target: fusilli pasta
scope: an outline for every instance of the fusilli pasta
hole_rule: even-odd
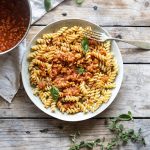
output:
[[[109,41],[103,42],[105,43],[95,41],[91,39],[85,37],[84,32],[89,32],[92,30],[90,26],[85,28],[76,26],[70,28],[66,27],[60,28],[57,32],[44,34],[41,38],[37,39],[36,44],[31,47],[31,51],[28,56],[29,66],[30,82],[33,89],[34,94],[39,97],[45,108],[50,108],[53,113],[57,109],[63,113],[74,114],[80,112],[87,113],[96,111],[101,105],[109,100],[111,96],[112,89],[116,87],[115,82],[116,77],[118,73],[118,65],[116,60],[111,52],[111,42]],[[84,51],[83,43],[85,38],[87,39],[87,51]]]

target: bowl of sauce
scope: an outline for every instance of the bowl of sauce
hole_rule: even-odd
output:
[[[31,18],[31,10],[30,5],[28,0],[0,0],[0,55],[4,54],[11,51],[11,50],[15,49],[26,36],[28,32],[30,26]]]

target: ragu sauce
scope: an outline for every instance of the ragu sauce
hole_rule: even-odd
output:
[[[29,6],[28,5],[27,0],[0,0],[0,52],[6,51],[16,45],[23,37],[28,27],[29,22],[30,18]]]

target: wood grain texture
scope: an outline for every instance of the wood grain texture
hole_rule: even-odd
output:
[[[148,27],[103,27],[114,37],[116,37],[128,39],[147,40],[149,40],[150,38],[150,28]],[[149,60],[150,52],[150,51],[145,51],[141,49],[135,47],[126,43],[120,42],[118,42],[118,45],[121,51],[121,55],[122,53],[124,63],[150,63],[150,58]],[[34,36],[35,35],[42,29],[45,27],[43,26],[32,26],[29,33],[27,37],[27,42],[29,43]]]
[[[5,119],[1,119],[0,122],[0,149],[5,150],[42,150],[40,149],[47,150],[45,149],[54,150],[68,150],[68,149],[71,144],[71,142],[69,136],[70,134],[74,134],[77,130],[80,131],[81,134],[77,141],[86,140],[91,140],[93,139],[106,137],[106,141],[110,141],[112,137],[112,135],[107,128],[105,124],[105,120],[103,119],[93,119],[81,122],[74,123],[64,122],[54,119]],[[125,146],[122,147],[118,150],[149,150],[150,148],[150,128],[149,123],[150,125],[150,120],[144,120],[146,119],[141,120],[137,119],[133,121],[135,122],[124,122],[124,123],[126,127],[134,128],[136,132],[139,128],[142,128],[142,134],[145,138],[147,144],[145,148],[135,144],[130,143]]]
[[[104,26],[120,25],[127,26],[150,26],[150,21],[149,17],[150,11],[150,0],[113,0],[109,1],[103,0],[87,0],[80,6],[75,3],[74,0],[65,0],[64,2],[57,7],[52,11],[47,14],[35,24],[47,24],[61,19],[72,18],[76,18],[85,19]],[[94,11],[94,6],[98,7]]]
[[[121,113],[125,113],[130,110],[136,118],[137,117],[150,117],[150,104],[149,106],[150,94],[149,90],[150,88],[150,79],[149,81],[150,74],[149,69],[150,71],[150,65],[146,64],[134,65],[136,64],[125,64],[124,67],[124,80],[120,91],[117,97],[110,107],[109,107],[101,114],[96,117],[96,118],[105,117],[113,117],[118,115]],[[39,117],[49,117],[49,116],[45,114],[34,105],[30,100],[26,94],[23,88],[22,86],[11,104],[9,104],[3,100],[1,98],[0,105],[0,116],[1,118],[20,117],[26,117],[30,118],[35,117],[41,118]]]
[[[119,150],[150,150],[150,118],[150,107],[149,103],[150,99],[150,70],[150,58],[149,60],[150,51],[144,51],[127,44],[119,42],[119,46],[123,57],[124,63],[137,63],[135,64],[124,64],[124,80],[120,92],[115,100],[104,112],[92,119],[83,122],[71,123],[60,121],[47,115],[37,108],[30,100],[25,92],[22,84],[17,94],[11,104],[8,103],[1,98],[0,99],[0,150],[42,150],[67,150],[71,143],[68,136],[78,130],[82,133],[78,140],[89,140],[105,136],[109,141],[112,136],[104,122],[106,121],[101,118],[110,117],[115,117],[122,113],[126,113],[130,110],[134,116],[142,119],[135,119],[134,122],[124,123],[128,126],[137,130],[142,127],[142,133],[146,140],[147,145],[145,148],[138,145],[131,144],[131,143],[124,147],[120,147]],[[112,1],[104,0],[85,0],[82,6],[77,5],[73,0],[66,0],[53,10],[48,13],[31,27],[27,40],[28,44],[32,37],[49,23],[60,20],[60,19],[75,18],[85,19],[102,26],[109,31],[112,36],[129,39],[133,39],[150,40],[150,0],[110,0]]]

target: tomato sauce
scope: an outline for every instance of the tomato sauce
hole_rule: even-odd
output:
[[[0,0],[0,52],[6,51],[16,45],[23,37],[28,27],[29,22],[30,18],[30,14],[27,1],[25,0]]]

